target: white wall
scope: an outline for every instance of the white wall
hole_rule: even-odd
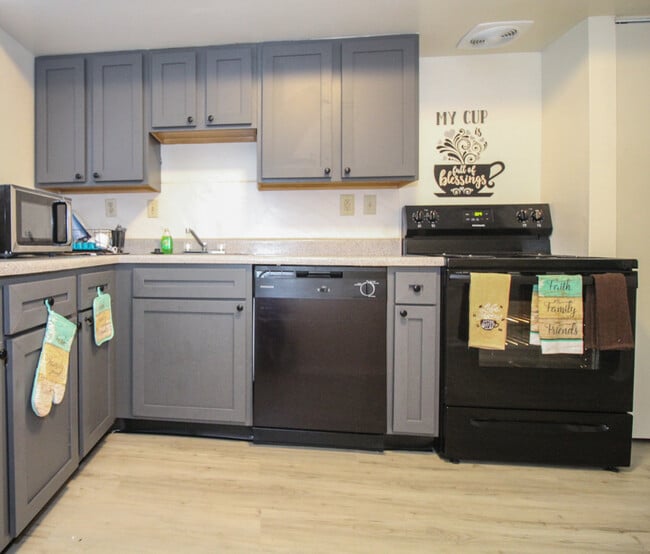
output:
[[[504,173],[495,179],[494,195],[485,202],[535,201],[539,199],[541,156],[541,59],[539,54],[498,54],[494,55],[446,58],[424,58],[420,60],[420,181],[401,189],[359,190],[258,191],[256,180],[256,144],[175,145],[162,147],[162,193],[141,194],[73,195],[73,204],[91,227],[114,227],[119,223],[126,227],[129,238],[158,238],[164,227],[169,227],[174,237],[183,237],[185,226],[192,225],[201,236],[215,238],[399,238],[401,234],[401,206],[407,203],[427,203],[450,202],[434,196],[433,164],[444,161],[434,146],[452,126],[436,125],[436,112],[457,110],[460,118],[465,110],[483,109],[488,111],[487,121],[481,127],[488,144],[482,160],[488,163],[499,160],[507,164]],[[342,192],[355,194],[356,216],[339,216],[339,197]],[[377,194],[377,216],[362,215],[363,194]],[[160,209],[160,219],[147,219],[145,201],[158,197]],[[116,198],[118,217],[106,218],[104,208],[104,198]]]
[[[542,198],[552,204],[554,219],[553,251],[557,254],[612,256],[616,255],[616,222],[612,215],[616,209],[616,67],[615,22],[613,16],[587,18],[547,48],[542,55],[543,109],[542,172]]]
[[[10,183],[33,187],[34,179],[34,84],[33,72],[34,56],[0,28],[0,183]]]
[[[647,230],[647,215],[650,204],[650,180],[647,175],[650,120],[650,103],[647,98],[650,87],[650,23],[617,25],[616,31],[617,45],[617,137],[618,141],[617,174],[617,256],[639,258],[639,283],[637,305],[635,394],[634,409],[634,437],[650,438],[650,271],[650,244]]]
[[[539,53],[522,54],[500,54],[430,58],[420,58],[420,179],[417,185],[408,186],[400,190],[400,204],[488,203],[531,202],[540,201],[541,161],[541,57]],[[488,146],[480,155],[479,163],[505,162],[505,171],[494,179],[493,197],[439,197],[434,194],[442,191],[434,181],[433,165],[445,163],[444,156],[435,148],[448,131],[465,128],[473,132],[478,125],[466,125],[462,120],[467,110],[471,112],[487,111],[485,122],[478,126]],[[454,124],[439,122],[439,112],[456,112]]]

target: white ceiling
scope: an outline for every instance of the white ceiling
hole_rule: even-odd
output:
[[[525,35],[499,51],[539,51],[580,21],[591,15],[650,16],[650,0],[0,0],[0,27],[36,55],[186,46],[279,40],[419,32],[421,56],[465,54],[455,48],[456,42],[478,22],[531,19],[536,22]]]

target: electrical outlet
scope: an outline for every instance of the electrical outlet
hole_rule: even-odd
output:
[[[158,199],[152,199],[147,201],[147,217],[150,218],[158,218],[159,216],[159,212]]]
[[[345,216],[353,216],[355,212],[355,198],[353,194],[340,194],[340,215]]]
[[[108,199],[105,199],[105,213],[106,217],[117,217],[117,210],[116,199],[112,198]]]
[[[364,215],[376,215],[376,194],[366,194],[364,196],[363,211]]]

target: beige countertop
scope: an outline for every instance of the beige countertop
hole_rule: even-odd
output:
[[[42,257],[27,257],[8,259],[0,261],[0,277],[4,278],[21,275],[38,274],[47,272],[91,268],[117,264],[160,264],[173,265],[177,264],[256,265],[315,265],[338,266],[381,266],[408,267],[439,267],[444,265],[444,259],[440,257],[412,256],[322,256],[268,255],[246,254],[241,255],[219,254],[182,254],[164,255],[144,254],[94,255],[81,254],[73,255]]]

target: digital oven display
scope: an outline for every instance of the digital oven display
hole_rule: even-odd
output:
[[[483,224],[493,222],[493,218],[492,209],[485,209],[478,209],[466,210],[464,213],[464,222],[472,224]]]

